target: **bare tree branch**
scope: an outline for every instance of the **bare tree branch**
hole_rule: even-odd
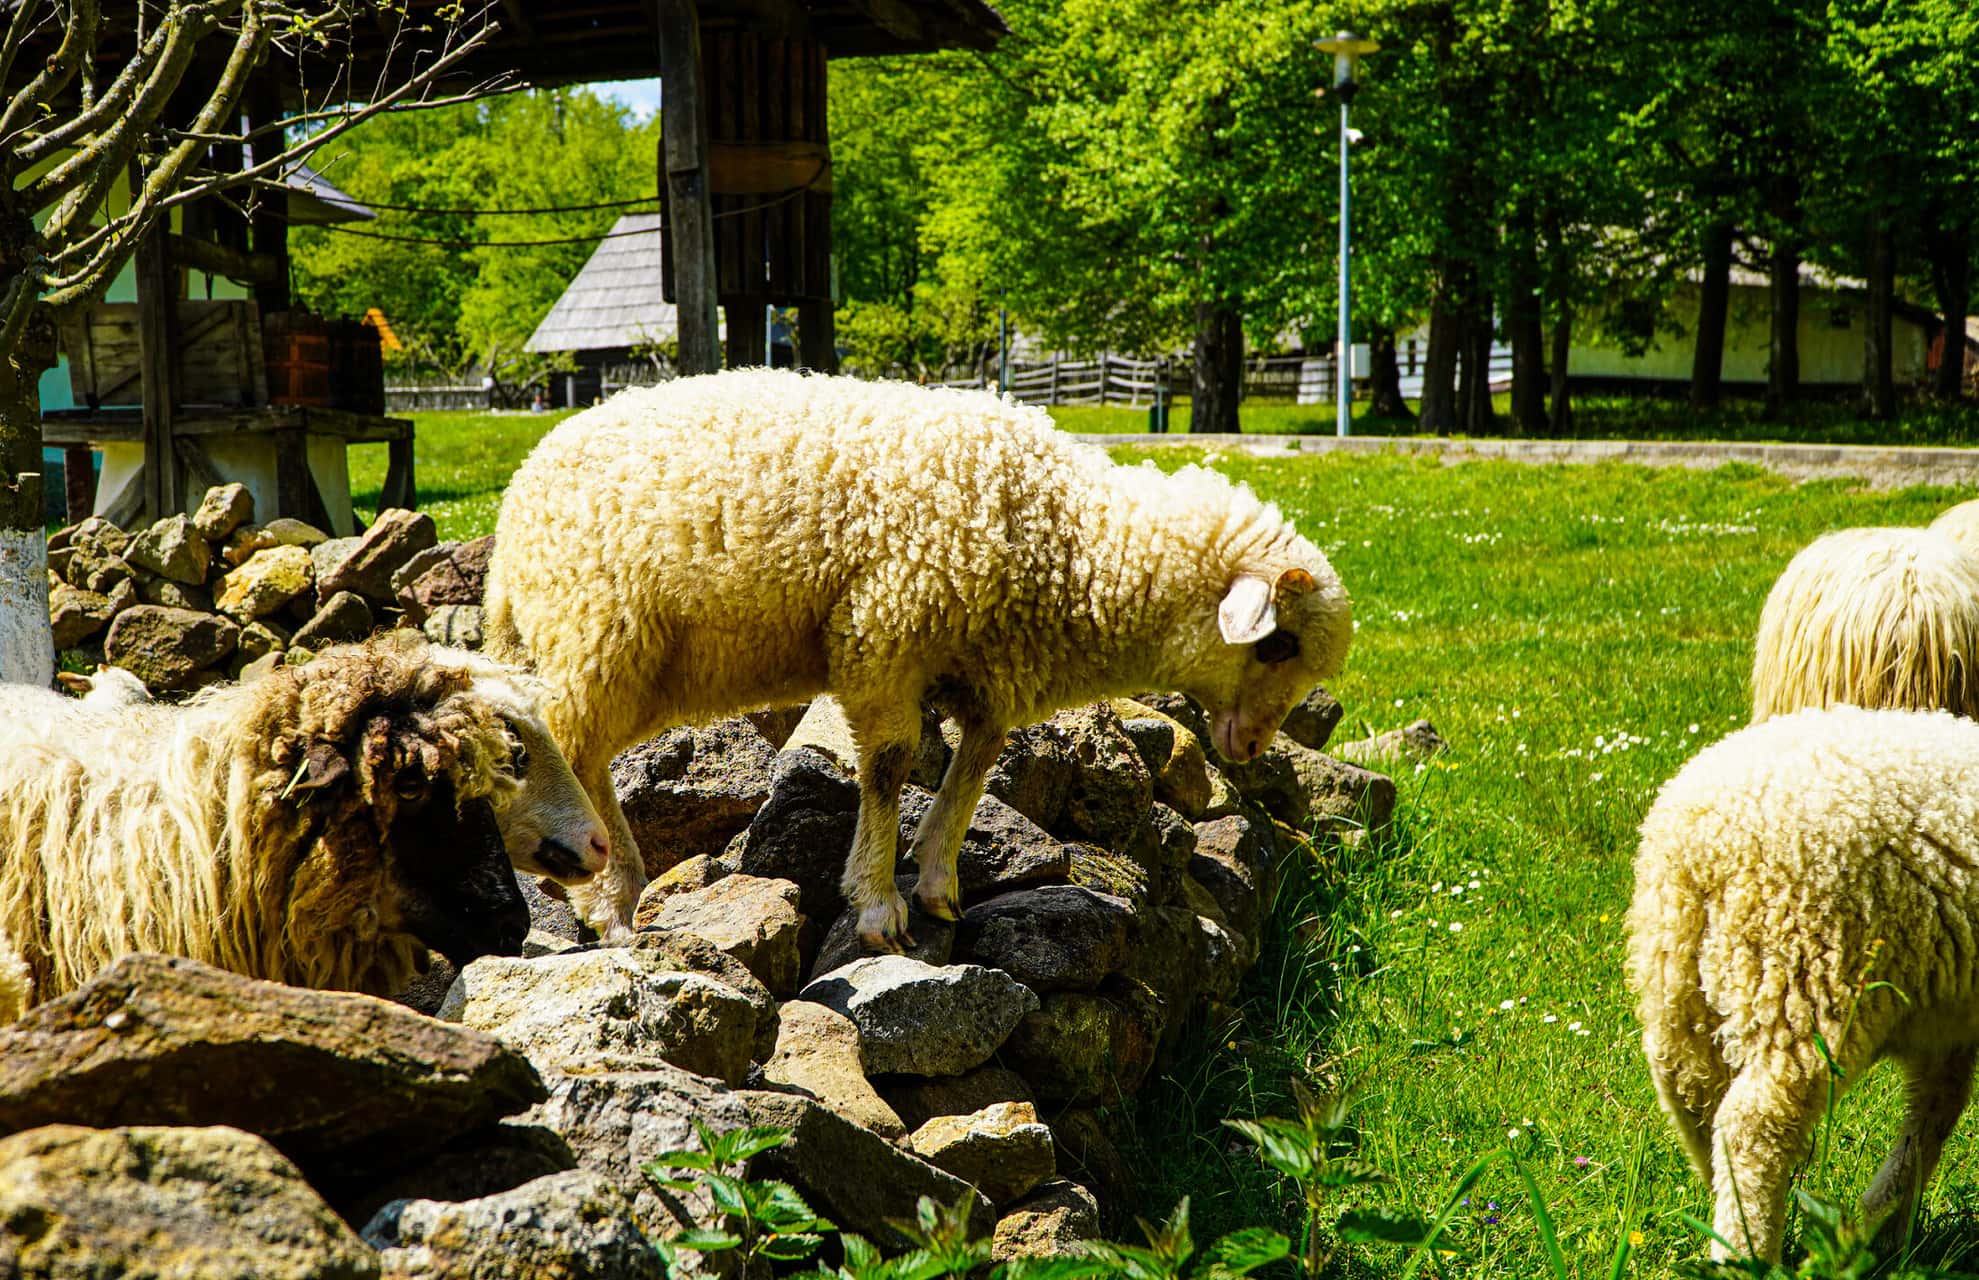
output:
[[[42,159],[64,148],[74,139],[96,130],[123,110],[163,47],[165,27],[160,26],[140,47],[93,107],[21,144],[16,150],[24,168],[29,168]]]
[[[84,50],[93,47],[96,39],[99,15],[97,0],[74,0],[72,15],[61,43],[40,72],[15,93],[0,116],[0,137],[8,136],[17,130],[25,118],[37,110],[43,101],[60,90],[74,74]]]
[[[31,16],[39,7],[38,0],[18,0],[15,9],[9,21],[4,41],[0,41],[0,86],[5,85],[11,77],[15,57],[29,32],[46,23],[46,17],[40,22],[30,21]],[[49,13],[52,18],[55,12],[51,5]]]

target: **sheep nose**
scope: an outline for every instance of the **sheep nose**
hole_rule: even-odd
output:
[[[592,834],[589,839],[589,849],[592,856],[588,861],[595,861],[597,869],[602,869],[608,863],[611,845],[608,838],[601,830]]]
[[[1247,746],[1247,760],[1255,760],[1260,753],[1260,743],[1255,739],[1251,739]]]

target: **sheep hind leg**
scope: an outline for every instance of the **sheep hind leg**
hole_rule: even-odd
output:
[[[916,831],[912,850],[920,872],[914,893],[916,904],[930,916],[948,921],[960,920],[962,912],[957,862],[960,847],[983,791],[985,778],[1003,748],[1005,730],[965,719],[956,753],[949,764],[933,804]]]
[[[1967,1046],[1954,1050],[1906,1055],[1901,1061],[1907,1075],[1907,1108],[1903,1125],[1895,1145],[1863,1198],[1864,1221],[1884,1218],[1876,1240],[1878,1250],[1889,1251],[1901,1245],[1908,1237],[1922,1188],[1929,1182],[1946,1141],[1970,1099],[1977,1049]]]
[[[1712,1258],[1721,1261],[1741,1254],[1777,1262],[1792,1171],[1807,1154],[1821,1109],[1823,1074],[1804,1063],[1767,1055],[1737,1072],[1714,1119],[1714,1208]]]
[[[1652,1051],[1649,1056],[1652,1077],[1660,1100],[1694,1169],[1707,1187],[1713,1182],[1712,1146],[1713,1138],[1712,1117],[1722,1096],[1722,1079],[1716,1096],[1705,1096],[1705,1091],[1687,1087],[1678,1070]]]
[[[899,795],[909,773],[922,722],[916,703],[875,713],[868,709],[845,708],[859,748],[860,803],[852,847],[841,886],[846,898],[859,911],[858,932],[862,946],[869,951],[898,953],[915,942],[908,930],[908,907],[893,880],[899,833]]]

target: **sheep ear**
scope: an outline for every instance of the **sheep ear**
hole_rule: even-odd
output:
[[[1286,570],[1279,575],[1273,594],[1274,600],[1303,594],[1314,589],[1318,585],[1312,574],[1304,568],[1294,567]]]
[[[1237,577],[1231,584],[1219,608],[1219,623],[1221,634],[1226,643],[1237,645],[1254,643],[1275,630],[1277,626],[1272,584],[1264,578],[1249,573]]]
[[[88,694],[94,686],[90,677],[76,673],[63,671],[56,674],[56,681],[70,691],[79,694]]]
[[[343,755],[331,744],[319,742],[311,745],[307,750],[296,780],[291,785],[290,790],[304,792],[318,790],[334,784],[349,775],[349,764]]]

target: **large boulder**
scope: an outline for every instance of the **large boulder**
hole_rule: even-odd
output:
[[[638,927],[652,926],[679,931],[703,938],[744,965],[774,994],[788,995],[796,989],[800,976],[798,886],[788,881],[737,874],[719,879],[705,888],[663,897],[635,917]]]
[[[319,592],[325,597],[346,590],[383,603],[395,603],[391,577],[415,555],[436,545],[438,540],[430,515],[394,508],[381,511],[375,521],[350,550],[330,566],[319,582]]]
[[[211,557],[211,547],[188,516],[175,515],[156,522],[128,543],[123,558],[132,566],[187,585],[201,585],[206,581]]]
[[[402,1165],[544,1097],[543,1085],[527,1061],[485,1034],[433,1021],[386,1001],[354,994],[311,991],[245,978],[184,959],[140,954],[122,958],[78,990],[37,1007],[0,1032],[0,1133],[60,1122],[106,1128],[123,1125],[227,1125],[265,1137],[317,1179],[362,1176]]]
[[[548,1175],[502,1193],[458,1203],[416,1199],[400,1200],[386,1206],[364,1227],[363,1239],[378,1249],[383,1280],[538,1280],[539,1276],[568,1280],[662,1280],[667,1269],[638,1226],[629,1197],[600,1174],[588,1169]]]
[[[746,997],[707,975],[668,969],[632,948],[612,947],[586,951],[572,951],[531,958],[483,957],[466,966],[439,1010],[439,1018],[488,1032],[527,1057],[542,1072],[637,1070],[668,1064],[737,1085],[747,1073],[758,1013]]]
[[[739,717],[705,726],[675,729],[620,753],[611,766],[614,787],[650,877],[656,877],[681,861],[699,855],[720,854],[734,836],[743,831],[770,796],[777,753],[752,722]]]
[[[792,999],[779,1008],[780,1029],[774,1053],[762,1066],[762,1079],[768,1085],[814,1097],[838,1113],[892,1141],[906,1137],[907,1127],[867,1079],[861,1056],[858,1030],[849,1018],[820,1004]]]
[[[1153,798],[1153,778],[1137,747],[1124,728],[1120,717],[1107,702],[1097,702],[1057,713],[1053,721],[1066,731],[1074,770],[1059,828],[1065,835],[1115,849],[1126,848],[1146,823]]]
[[[768,796],[724,858],[738,872],[767,878],[788,880],[800,886],[799,911],[815,919],[832,919],[842,905],[838,887],[851,841],[859,804],[859,789],[852,776],[831,758],[809,747],[779,752],[772,766]]]
[[[261,1138],[227,1127],[119,1127],[106,1130],[53,1124],[0,1138],[0,1275],[31,1277],[117,1277],[121,1280],[231,1280],[367,1280],[378,1275],[378,1258],[307,1184],[295,1166]]]
[[[1004,972],[975,965],[934,966],[902,956],[877,956],[858,960],[811,982],[801,998],[824,1005],[850,1018],[859,1029],[862,1059],[869,1073],[900,1072],[924,1075],[954,1075],[982,1064],[1005,1040],[1021,1019],[1038,1008],[1038,997]]]
[[[1052,1137],[1048,1128],[1039,1121],[1035,1107],[1029,1102],[996,1103],[968,1115],[934,1117],[915,1130],[908,1142],[913,1151],[927,1161],[972,1185],[999,1207],[1020,1198],[1056,1171]]]
[[[1003,894],[968,909],[958,941],[974,962],[1002,970],[1038,994],[1060,990],[1091,990],[1122,965],[1134,940],[1134,917],[1126,900],[1072,885],[1051,885]]]
[[[1054,720],[1013,730],[985,781],[985,793],[1003,801],[1041,828],[1055,829],[1067,802],[1078,770],[1068,730]]]
[[[117,614],[110,626],[104,647],[107,662],[130,671],[152,689],[161,691],[185,688],[195,683],[200,673],[219,664],[232,653],[238,641],[239,629],[233,622],[220,616],[161,606],[136,605]]]

